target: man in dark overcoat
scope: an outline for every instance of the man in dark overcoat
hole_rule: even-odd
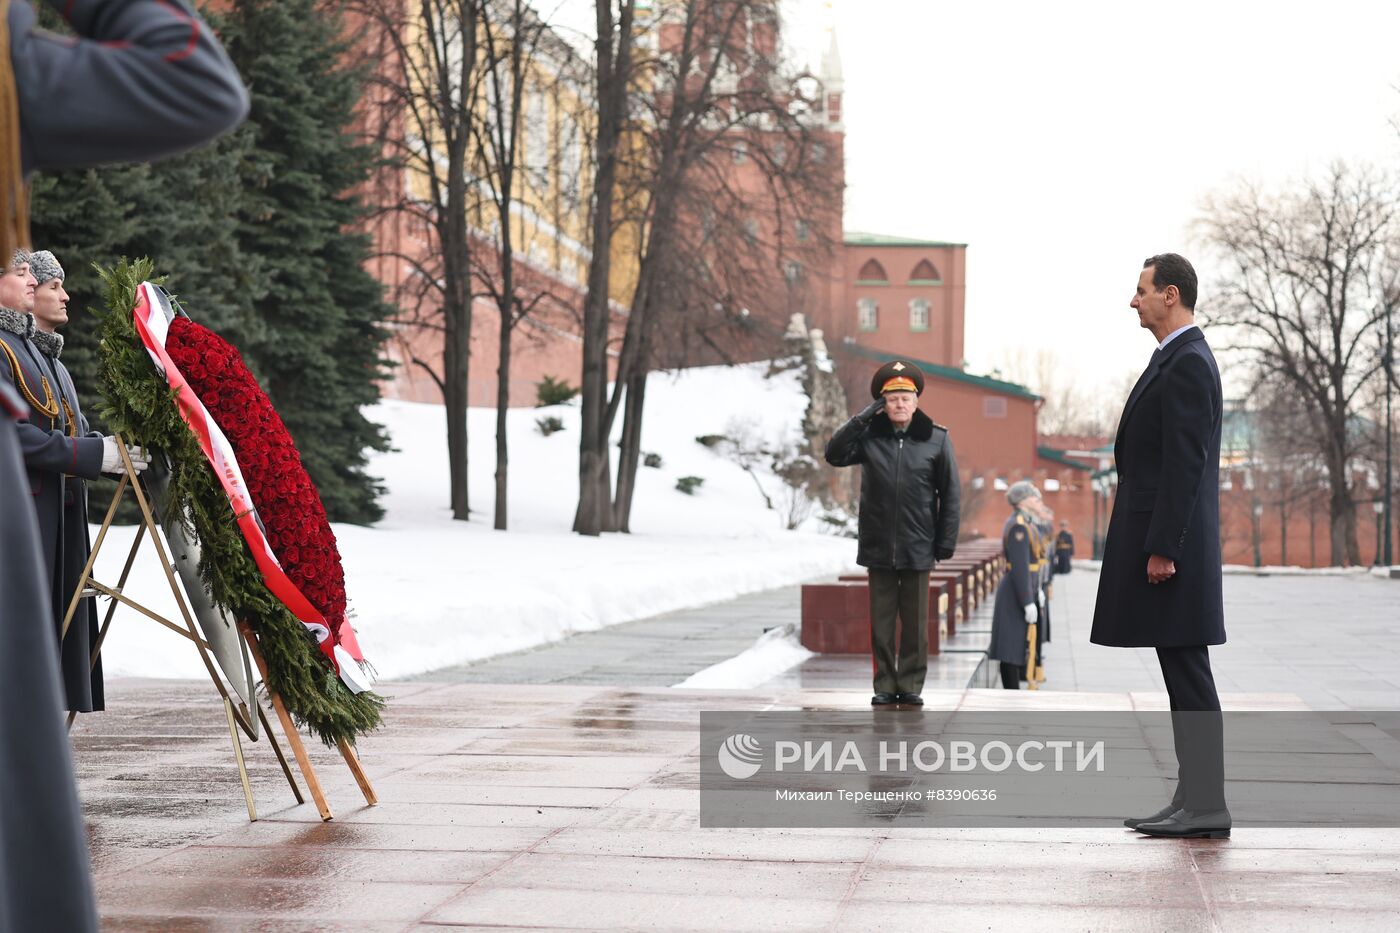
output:
[[[871,393],[875,401],[835,432],[825,451],[826,460],[834,466],[862,465],[857,564],[868,568],[874,676],[872,705],[923,705],[921,693],[927,671],[929,574],[936,561],[953,556],[958,538],[960,510],[960,488],[953,448],[946,428],[935,423],[918,408],[925,377],[914,364],[896,359],[880,367],[872,380]]]
[[[1118,485],[1105,543],[1090,641],[1101,645],[1156,648],[1171,707],[1180,778],[1172,801],[1156,815],[1124,821],[1145,834],[1177,836],[1226,836],[1232,823],[1224,799],[1223,744],[1219,704],[1207,646],[1225,643],[1219,527],[1219,466],[1222,418],[1222,391],[1218,367],[1202,332],[1193,322],[1198,279],[1189,261],[1169,252],[1145,261],[1131,305],[1159,345],[1126,402],[1114,446]]]
[[[1039,490],[1030,481],[1019,481],[1007,490],[1007,499],[1013,510],[1003,528],[1003,553],[1007,562],[1006,572],[1000,581],[995,595],[991,638],[987,651],[988,657],[998,663],[1004,689],[1019,689],[1020,680],[1028,679],[1029,625],[1037,624],[1037,663],[1045,640],[1044,627],[1040,625],[1044,599],[1041,583],[1041,568],[1044,560],[1043,545],[1032,510],[1034,501],[1039,498]]]
[[[1062,521],[1060,530],[1055,539],[1055,554],[1054,571],[1056,575],[1062,575],[1070,573],[1072,568],[1072,560],[1074,553],[1074,540],[1068,521]]]

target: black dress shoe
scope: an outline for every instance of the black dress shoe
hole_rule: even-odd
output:
[[[1175,813],[1181,807],[1174,803],[1169,803],[1166,807],[1151,816],[1140,818],[1127,818],[1122,822],[1126,827],[1135,829],[1141,824],[1151,822],[1155,822],[1166,819]]]
[[[877,693],[872,697],[871,704],[875,706],[891,705],[897,702],[896,694],[890,693],[885,693]]]
[[[900,693],[896,698],[898,703],[903,705],[922,706],[924,702],[921,696],[915,693]]]
[[[1142,823],[1135,827],[1138,832],[1151,836],[1177,838],[1229,838],[1231,831],[1231,818],[1228,810],[1206,811],[1191,811],[1182,809],[1163,820]]]

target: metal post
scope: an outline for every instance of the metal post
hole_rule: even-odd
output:
[[[1252,532],[1254,555],[1254,566],[1257,568],[1262,566],[1261,542],[1262,536],[1262,518],[1263,508],[1262,504],[1255,503],[1252,510],[1253,518]]]
[[[1099,480],[1091,480],[1093,496],[1093,522],[1092,555],[1093,559],[1098,560],[1102,558],[1100,534],[1100,503]]]
[[[1385,405],[1385,464],[1383,520],[1384,524],[1383,536],[1377,540],[1383,541],[1383,563],[1387,566],[1393,565],[1392,542],[1392,505],[1393,501],[1392,448],[1393,419],[1392,412],[1392,395],[1394,378],[1393,367],[1393,332],[1390,309],[1387,309],[1386,318],[1385,377],[1386,384]]]

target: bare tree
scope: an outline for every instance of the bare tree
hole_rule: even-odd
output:
[[[647,93],[631,96],[639,145],[626,174],[628,195],[622,202],[637,209],[638,273],[619,353],[615,386],[597,429],[606,439],[619,412],[623,415],[617,484],[605,528],[628,531],[641,445],[647,374],[655,367],[656,335],[664,329],[705,338],[707,326],[762,328],[773,349],[780,345],[790,307],[781,307],[791,289],[801,286],[802,266],[787,250],[800,219],[825,217],[839,202],[840,192],[813,180],[830,178],[817,164],[820,145],[809,98],[799,89],[797,75],[785,72],[778,54],[776,5],[770,0],[672,0],[658,5],[658,46],[655,55],[636,66],[646,74]],[[711,338],[710,347],[723,355],[723,344]],[[813,222],[808,232],[824,230],[825,225]],[[810,241],[803,251],[811,253],[820,245]],[[773,306],[748,308],[766,301]]]
[[[526,208],[535,216],[548,216],[553,205],[552,227],[564,228],[559,190],[573,188],[569,159],[552,159],[574,144],[583,101],[571,101],[570,113],[564,115],[565,102],[557,92],[561,86],[583,86],[573,53],[525,0],[487,0],[483,9],[483,27],[479,43],[486,87],[484,117],[475,124],[474,175],[480,179],[491,218],[489,240],[472,251],[476,282],[498,310],[498,336],[494,528],[504,531],[508,525],[508,432],[512,352],[516,328],[543,303],[565,306],[567,300],[556,292],[554,277],[530,266],[531,246],[543,236],[538,223],[528,225],[518,220]],[[550,97],[555,100],[555,121],[549,113]],[[559,132],[551,133],[550,122],[560,123]],[[516,243],[526,249],[523,262]]]
[[[473,292],[469,214],[475,194],[470,171],[470,146],[477,134],[482,73],[478,45],[486,0],[347,0],[347,10],[367,27],[359,44],[370,79],[366,95],[365,122],[389,162],[376,198],[380,224],[392,224],[395,232],[382,254],[410,268],[396,296],[409,326],[442,333],[441,363],[415,357],[411,361],[430,375],[443,394],[447,427],[451,506],[454,519],[469,518],[467,408]]]
[[[1303,183],[1297,190],[1271,195],[1248,183],[1207,202],[1199,227],[1204,240],[1224,262],[1217,298],[1203,306],[1213,323],[1233,334],[1233,342],[1221,349],[1246,357],[1262,377],[1279,382],[1305,402],[1312,429],[1298,441],[1315,445],[1325,466],[1329,491],[1331,563],[1360,564],[1351,468],[1358,451],[1354,420],[1361,391],[1375,377],[1380,365],[1374,353],[1379,327],[1395,298],[1394,242],[1397,234],[1397,198],[1391,182],[1375,171],[1338,164],[1321,178]]]
[[[573,530],[586,535],[597,535],[610,525],[611,468],[608,441],[611,424],[607,417],[608,343],[611,315],[612,250],[617,222],[615,211],[622,144],[627,125],[629,94],[635,76],[634,60],[636,0],[596,0],[595,79],[597,115],[594,143],[595,154],[590,243],[592,249],[582,323],[581,431],[579,469],[580,494]]]

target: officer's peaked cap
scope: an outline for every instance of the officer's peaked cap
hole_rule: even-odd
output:
[[[920,396],[924,389],[924,376],[917,366],[907,361],[894,360],[884,364],[876,371],[871,384],[871,397],[878,398],[887,392],[900,391],[910,391]]]

